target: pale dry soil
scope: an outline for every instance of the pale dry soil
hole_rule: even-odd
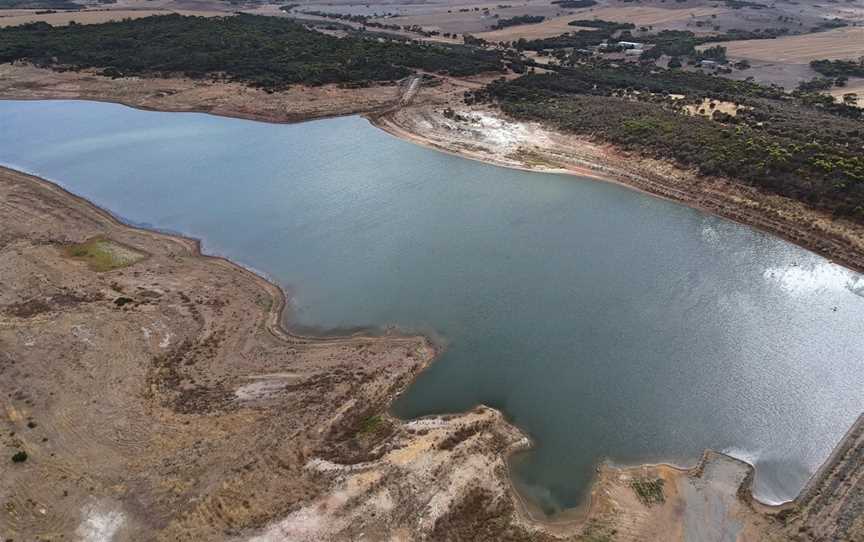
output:
[[[856,106],[864,108],[864,78],[853,77],[849,79],[846,85],[842,87],[833,87],[828,93],[835,98],[836,101],[843,102],[843,96],[848,93],[856,94],[857,98]]]
[[[43,99],[80,99],[119,103],[142,109],[185,112],[201,112],[230,117],[281,123],[288,123],[335,116],[382,113],[404,103],[412,77],[398,83],[374,85],[367,88],[347,89],[332,84],[312,87],[297,85],[275,93],[232,82],[190,79],[185,77],[159,78],[129,77],[113,79],[90,72],[60,72],[19,63],[0,65],[0,99],[38,100]],[[494,73],[462,78],[438,78],[439,84],[420,93],[410,92],[412,103],[437,104],[460,100],[466,90],[478,90],[502,74]]]
[[[123,103],[134,107],[167,111],[196,111],[241,118],[289,122],[372,111],[390,105],[400,94],[396,85],[381,85],[349,90],[330,85],[315,87],[296,86],[282,92],[270,93],[238,83],[197,80],[181,77],[159,79],[134,77],[113,79],[86,72],[57,72],[21,64],[0,64],[0,96],[5,99],[83,99]]]

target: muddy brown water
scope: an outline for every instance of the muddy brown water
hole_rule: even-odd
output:
[[[579,503],[598,461],[694,463],[704,448],[722,450],[757,465],[756,496],[770,503],[792,499],[864,407],[864,281],[860,276],[768,234],[618,186],[581,178],[503,169],[428,150],[393,138],[355,117],[279,126],[196,114],[142,112],[117,105],[73,101],[19,102],[0,102],[0,162],[51,179],[130,222],[203,238],[205,251],[224,255],[264,273],[291,293],[290,323],[305,330],[394,326],[432,334],[447,346],[442,356],[393,406],[402,417],[463,410],[481,402],[500,409],[535,441],[536,448],[513,461],[518,488],[550,513]]]

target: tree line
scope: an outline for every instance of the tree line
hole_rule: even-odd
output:
[[[466,46],[410,43],[387,39],[381,35],[365,37],[361,32],[340,38],[313,31],[293,21],[281,18],[242,14],[226,17],[206,18],[171,14],[101,24],[54,27],[42,22],[0,29],[0,62],[27,61],[39,66],[70,70],[96,69],[109,76],[144,75],[163,77],[181,75],[194,78],[226,79],[272,90],[296,84],[318,85],[331,83],[360,84],[401,79],[416,70],[455,75],[465,75],[504,70],[499,53]]]

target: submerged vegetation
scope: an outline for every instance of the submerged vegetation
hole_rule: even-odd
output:
[[[598,138],[651,158],[672,159],[705,175],[724,176],[844,215],[864,220],[864,133],[861,110],[834,102],[831,97],[810,93],[786,94],[782,89],[683,71],[633,65],[619,66],[602,63],[560,70],[557,74],[529,74],[512,81],[498,81],[468,99],[496,101],[505,112],[519,119],[546,122],[562,130]],[[706,99],[734,104],[734,114],[702,105]],[[711,108],[706,115],[690,115],[688,107]]]
[[[498,53],[463,46],[431,45],[405,43],[376,36],[367,38],[360,33],[340,38],[312,31],[293,21],[272,17],[241,14],[232,17],[212,18],[165,15],[96,25],[56,27],[43,23],[34,23],[0,30],[0,62],[27,61],[39,66],[73,70],[96,69],[109,76],[144,75],[224,78],[268,89],[278,89],[294,84],[318,85],[331,83],[354,84],[401,79],[416,69],[455,75],[467,75],[502,69]]]

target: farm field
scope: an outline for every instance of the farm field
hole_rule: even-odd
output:
[[[588,29],[580,27],[569,26],[569,22],[574,20],[573,14],[544,20],[542,23],[513,26],[502,29],[475,34],[476,36],[493,42],[500,41],[512,41],[520,38],[529,39],[540,39],[557,36],[567,32],[574,32]]]
[[[555,25],[556,31],[549,30],[544,36],[557,35],[573,29],[566,29],[566,23],[574,19],[563,16],[566,11],[545,1],[508,7],[502,7],[510,4],[478,3],[461,5],[433,4],[409,5],[402,4],[396,5],[375,6],[373,11],[399,13],[398,17],[376,19],[380,22],[403,25],[418,25],[430,30],[439,30],[443,32],[468,33],[475,34],[491,32],[491,28],[501,19],[528,14],[543,16],[547,18],[543,23],[510,27],[501,31],[509,31],[508,37],[490,38],[494,40],[509,40],[514,39],[511,35],[522,37],[517,32],[537,32],[529,28],[548,24],[550,20],[561,16],[561,20]],[[320,6],[321,11],[339,11],[330,6]]]
[[[729,57],[793,64],[805,64],[817,59],[851,59],[864,55],[864,27],[847,27],[823,32],[784,37],[772,40],[751,40],[735,41],[724,43]]]
[[[629,22],[639,26],[659,25],[666,26],[674,23],[685,22],[692,18],[707,17],[732,11],[723,7],[702,6],[694,7],[672,8],[649,6],[613,6],[583,9],[575,12],[578,18],[596,18],[606,20],[622,22]]]
[[[0,11],[0,27],[6,27],[37,22],[45,22],[54,26],[64,26],[72,22],[80,24],[96,24],[125,19],[134,19],[146,17],[153,15],[164,15],[174,13],[183,15],[208,16],[221,16],[230,15],[230,12],[220,11],[197,11],[154,9],[131,10],[127,9],[117,9],[113,10],[90,10],[37,14],[35,10],[15,10],[15,13],[9,15]]]

